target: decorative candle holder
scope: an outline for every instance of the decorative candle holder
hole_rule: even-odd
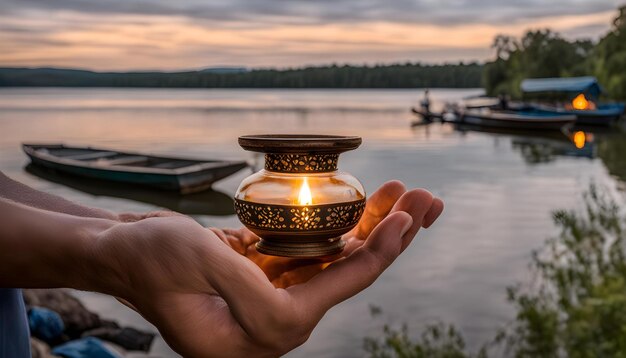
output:
[[[351,175],[337,170],[339,153],[355,149],[361,144],[361,138],[352,136],[300,135],[255,135],[239,137],[239,143],[245,150],[265,153],[265,168],[253,174],[242,181],[235,195],[235,210],[240,221],[250,230],[261,238],[257,245],[257,251],[269,255],[295,257],[318,257],[340,253],[345,245],[341,237],[358,223],[364,211],[366,195],[361,183]]]

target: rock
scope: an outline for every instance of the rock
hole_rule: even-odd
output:
[[[50,347],[45,343],[35,338],[30,338],[31,344],[31,357],[34,358],[56,358],[57,356],[52,355],[50,351]]]
[[[83,304],[78,299],[74,297],[66,289],[24,289],[23,292],[25,302],[27,306],[37,306],[44,307],[56,312],[61,316],[66,328],[65,333],[69,339],[75,339],[80,337],[84,331],[102,326],[102,321],[98,315],[87,310]]]

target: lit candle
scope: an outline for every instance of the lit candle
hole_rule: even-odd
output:
[[[305,135],[258,135],[240,137],[239,142],[243,149],[265,153],[265,165],[263,169],[244,179],[235,194],[235,210],[242,223],[261,238],[256,245],[257,251],[263,254],[293,257],[319,257],[336,254],[342,251],[345,243],[340,237],[356,226],[364,211],[366,196],[362,185],[357,179],[345,172],[339,172],[337,166],[339,153],[358,148],[362,140],[357,137]]]
[[[299,193],[298,200],[299,205],[305,206],[308,205],[312,205],[312,196],[310,188],[308,184],[308,182],[307,177],[304,177],[303,180]]]

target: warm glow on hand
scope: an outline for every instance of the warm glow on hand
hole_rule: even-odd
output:
[[[298,204],[301,205],[311,205],[312,203],[312,196],[308,183],[306,176],[303,180],[302,186],[301,186],[298,198]]]

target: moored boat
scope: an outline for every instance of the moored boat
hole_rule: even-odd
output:
[[[572,125],[576,120],[575,115],[557,114],[539,111],[495,111],[483,109],[482,110],[470,109],[460,114],[460,122],[470,124],[489,127],[493,127],[517,129],[546,130],[560,130],[563,126]]]
[[[611,125],[619,119],[624,113],[624,104],[618,103],[611,103],[607,104],[598,104],[595,109],[586,109],[584,110],[570,109],[541,105],[533,106],[536,110],[549,113],[575,115],[576,117],[576,123],[582,125],[607,126]]]
[[[158,156],[139,153],[87,147],[73,147],[60,144],[23,144],[23,150],[30,158],[33,164],[62,172],[79,176],[175,191],[185,194],[202,191],[210,188],[213,183],[237,172],[247,166],[246,161],[234,161],[202,160],[178,157]]]
[[[426,119],[441,119],[442,114],[428,111],[428,112],[420,108],[412,107],[411,109],[412,113],[423,117]]]
[[[619,119],[624,113],[624,103],[599,103],[598,100],[603,92],[602,88],[595,77],[587,76],[584,77],[550,78],[527,79],[521,82],[521,89],[526,99],[533,98],[541,98],[544,104],[531,104],[532,108],[549,113],[571,115],[576,115],[578,125],[609,126]],[[553,102],[545,105],[547,99]]]

